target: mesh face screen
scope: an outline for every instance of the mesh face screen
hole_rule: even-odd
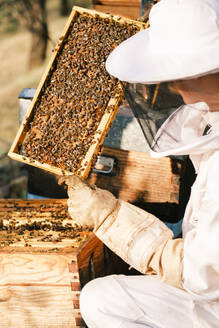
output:
[[[123,83],[123,87],[125,92],[125,96],[127,101],[143,132],[145,138],[148,144],[151,149],[156,151],[160,151],[159,146],[160,133],[158,136],[157,132],[163,124],[176,110],[179,106],[183,104],[183,101],[181,97],[173,94],[168,90],[167,86],[161,86],[160,91],[158,91],[157,98],[155,102],[152,101],[156,98],[154,96],[155,86],[147,86],[143,84],[137,84]],[[176,141],[175,136],[170,134],[168,130],[168,124],[165,131],[165,128],[162,133],[168,134],[168,138],[172,138],[175,143]],[[179,157],[176,158],[182,158],[181,156]]]

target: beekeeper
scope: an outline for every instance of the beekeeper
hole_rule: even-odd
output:
[[[139,276],[114,275],[93,280],[84,287],[81,294],[80,307],[83,318],[89,328],[206,328],[219,328],[219,72],[219,0],[161,0],[150,12],[150,28],[139,32],[116,48],[107,59],[106,66],[109,73],[121,80],[132,83],[153,84],[170,80],[173,88],[183,97],[185,104],[171,114],[159,128],[151,145],[151,154],[156,157],[189,154],[195,168],[197,175],[185,213],[182,239],[173,239],[173,234],[161,221],[152,215],[132,205],[115,198],[110,192],[96,188],[92,188],[80,181],[69,182],[69,211],[80,223],[93,225],[95,234],[111,249],[133,267],[144,274]]]

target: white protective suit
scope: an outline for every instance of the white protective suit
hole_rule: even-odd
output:
[[[156,276],[137,276],[133,277],[113,276],[97,279],[86,285],[81,295],[81,308],[82,314],[87,323],[89,328],[109,327],[116,328],[141,328],[145,327],[162,328],[219,328],[219,112],[210,112],[208,106],[204,103],[198,103],[191,105],[186,105],[166,121],[158,132],[161,136],[159,140],[159,152],[153,151],[151,156],[158,157],[172,155],[182,155],[189,154],[198,175],[192,189],[191,196],[185,212],[183,224],[184,254],[182,266],[182,290],[161,282]],[[168,123],[168,132],[176,137],[177,142],[173,143],[172,139],[161,133]],[[203,135],[204,128],[208,123],[211,127],[207,135]],[[174,256],[180,256],[180,252],[176,252]],[[173,263],[177,263],[176,258]]]

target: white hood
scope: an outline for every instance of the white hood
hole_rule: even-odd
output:
[[[151,156],[157,158],[165,156],[178,155],[190,155],[190,156],[197,171],[198,169],[198,158],[207,151],[219,148],[219,111],[211,112],[207,104],[203,102],[192,104],[184,105],[177,109],[163,124],[156,134],[155,141],[151,151]],[[211,125],[211,127],[207,135],[202,135],[207,125]]]

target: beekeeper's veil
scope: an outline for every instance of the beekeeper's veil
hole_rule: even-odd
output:
[[[160,106],[155,103],[157,88],[154,86],[161,82],[165,82],[184,79],[191,79],[205,75],[219,72],[219,0],[162,0],[156,4],[152,8],[149,15],[150,27],[139,32],[135,35],[120,44],[108,57],[106,63],[106,68],[109,73],[122,81],[125,90],[126,98],[135,115],[138,119],[148,143],[152,149],[158,148],[158,141],[161,137],[161,132],[170,138],[176,138],[176,135],[170,133],[169,126],[167,123],[160,128],[169,116],[169,123],[177,121],[175,117],[178,111],[174,112],[176,108],[171,102],[165,107],[160,99]],[[145,90],[145,84],[149,85]]]
[[[148,144],[152,150],[159,151],[159,147],[160,143],[159,141],[158,132],[163,124],[175,111],[183,102],[182,98],[170,92],[168,88],[168,85],[164,83],[160,85],[147,86],[147,87],[143,84],[135,84],[125,83],[123,85],[127,102],[132,110],[134,115],[137,119],[143,132],[145,138]],[[177,135],[174,135],[169,131],[165,129],[163,133],[167,134],[168,139],[171,138],[175,139]]]

